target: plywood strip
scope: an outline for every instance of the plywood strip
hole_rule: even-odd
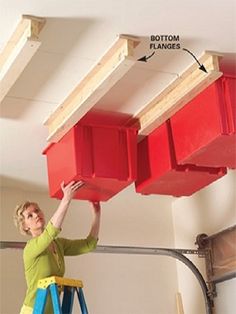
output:
[[[134,119],[128,124],[139,124],[139,135],[147,135],[169,118],[208,86],[223,74],[219,70],[219,54],[215,54],[210,52],[205,52],[199,60],[205,67],[208,73],[199,70],[197,62],[191,66],[158,95],[151,100],[150,103],[146,104],[141,111],[134,115]]]
[[[176,295],[176,300],[177,314],[184,314],[184,310],[183,306],[182,297],[180,292],[177,292]]]
[[[44,18],[34,17],[35,16],[24,15],[18,25],[11,37],[4,48],[0,55],[0,102],[2,101],[25,68],[35,53],[38,49],[41,43],[39,40],[39,35],[46,21]]]
[[[46,120],[44,124],[48,126],[49,132],[48,141],[52,142],[56,142],[70,129],[103,97],[116,82],[120,80],[129,69],[134,65],[136,61],[133,56],[134,49],[139,42],[132,37],[120,36],[112,46],[95,66],[91,70],[66,99]]]

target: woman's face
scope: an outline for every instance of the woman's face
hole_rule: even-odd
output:
[[[33,235],[44,228],[45,221],[43,212],[37,207],[35,205],[31,205],[25,209],[23,213],[24,219],[24,228],[25,230],[29,230],[31,233]]]

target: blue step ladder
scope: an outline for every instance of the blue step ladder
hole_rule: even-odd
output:
[[[54,314],[71,314],[72,312],[74,297],[75,291],[77,294],[82,314],[88,314],[88,312],[83,292],[83,285],[82,281],[60,277],[52,276],[39,280],[36,295],[35,303],[33,311],[33,314],[43,314],[44,312],[47,299],[49,293],[51,294],[51,298],[53,306],[53,310]],[[60,300],[60,291],[64,291],[63,292],[62,306]]]

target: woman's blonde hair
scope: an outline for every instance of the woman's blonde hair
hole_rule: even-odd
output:
[[[29,201],[26,201],[20,205],[17,205],[14,212],[14,216],[13,217],[15,226],[17,227],[21,234],[26,235],[31,235],[30,231],[29,230],[25,230],[24,223],[24,218],[23,213],[28,207],[32,205],[39,209],[39,205],[37,203]]]

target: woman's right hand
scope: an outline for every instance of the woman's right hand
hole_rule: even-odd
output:
[[[84,185],[84,182],[80,181],[74,182],[76,181],[72,181],[68,184],[66,186],[64,182],[61,183],[61,188],[63,193],[63,197],[56,211],[53,215],[51,219],[51,223],[57,228],[61,228],[62,225],[70,203],[74,195],[81,186]]]
[[[64,199],[68,201],[72,200],[75,194],[78,190],[80,188],[84,185],[84,182],[82,181],[71,181],[69,184],[65,185],[64,180],[61,184],[61,188],[63,193],[63,199]]]

